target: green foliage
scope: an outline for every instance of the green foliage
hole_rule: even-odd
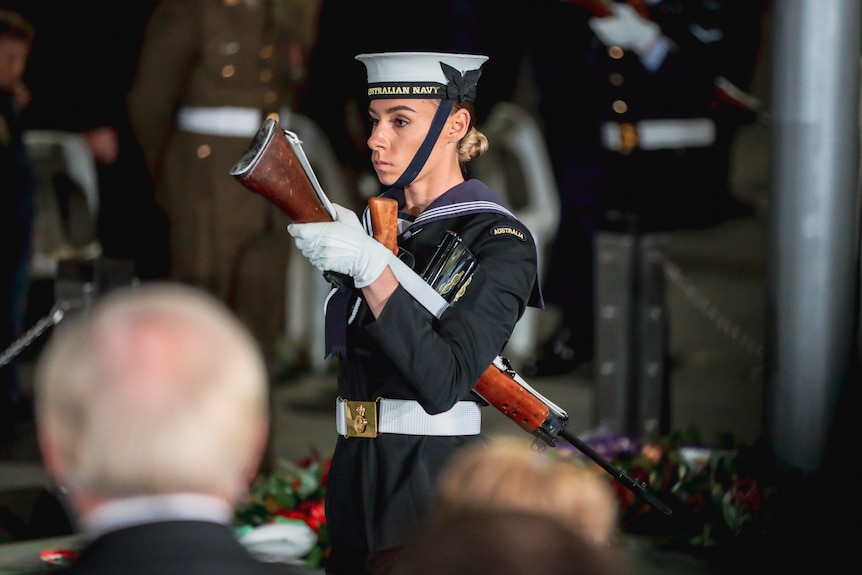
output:
[[[331,544],[325,518],[324,506],[325,494],[330,462],[315,456],[300,462],[280,460],[273,473],[256,477],[250,486],[247,500],[237,507],[234,521],[238,537],[257,526],[279,521],[299,519],[305,521],[317,535],[317,544],[304,559],[307,567],[318,568],[324,566]]]

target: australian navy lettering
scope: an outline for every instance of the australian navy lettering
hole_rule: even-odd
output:
[[[389,83],[374,83],[369,85],[367,91],[367,95],[370,99],[399,98],[431,98],[438,99],[446,97],[446,85],[435,82],[393,82]]]

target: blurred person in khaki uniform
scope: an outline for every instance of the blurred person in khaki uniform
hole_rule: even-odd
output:
[[[161,0],[151,17],[144,38],[138,70],[129,97],[130,118],[157,186],[156,197],[170,219],[171,278],[205,288],[223,300],[246,322],[260,342],[271,369],[277,358],[278,340],[283,331],[285,311],[285,280],[290,243],[285,231],[288,219],[265,199],[250,192],[228,175],[268,115],[277,113],[283,126],[304,82],[306,53],[312,41],[315,0]]]

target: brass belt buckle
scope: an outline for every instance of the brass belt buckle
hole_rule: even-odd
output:
[[[620,153],[625,154],[631,153],[639,144],[639,138],[636,125],[630,122],[619,123],[620,139]]]
[[[374,401],[354,401],[344,400],[345,420],[345,427],[346,431],[344,436],[348,438],[355,437],[376,438],[379,434],[378,427],[378,399]]]

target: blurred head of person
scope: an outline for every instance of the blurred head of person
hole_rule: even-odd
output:
[[[393,187],[406,187],[425,178],[431,179],[435,189],[446,190],[463,180],[463,165],[487,151],[489,141],[476,127],[475,99],[482,65],[488,58],[482,55],[429,52],[387,52],[372,54],[360,54],[355,57],[366,66],[371,130],[367,143],[372,153],[372,165],[381,183]]]
[[[268,380],[264,360],[251,333],[224,305],[198,289],[179,284],[154,282],[111,290],[89,310],[77,313],[58,325],[38,360],[33,384],[38,435],[45,465],[53,480],[66,492],[77,514],[85,514],[107,501],[129,497],[183,493],[202,494],[221,498],[233,506],[247,491],[247,485],[258,469],[268,433]]]
[[[398,556],[390,575],[524,575],[543,574],[566,575],[621,575],[632,572],[628,560],[621,550],[612,546],[597,545],[581,533],[573,531],[557,516],[510,507],[476,507],[446,514],[417,534]]]
[[[441,472],[436,487],[434,513],[440,515],[467,510],[496,509],[516,509],[555,518],[586,538],[598,544],[611,543],[619,528],[619,505],[608,477],[602,475],[598,468],[563,452],[552,450],[537,450],[532,440],[515,436],[497,436],[484,443],[476,443],[457,453]]]
[[[15,95],[24,89],[23,78],[35,36],[33,27],[20,13],[9,9],[0,8],[0,90]]]

